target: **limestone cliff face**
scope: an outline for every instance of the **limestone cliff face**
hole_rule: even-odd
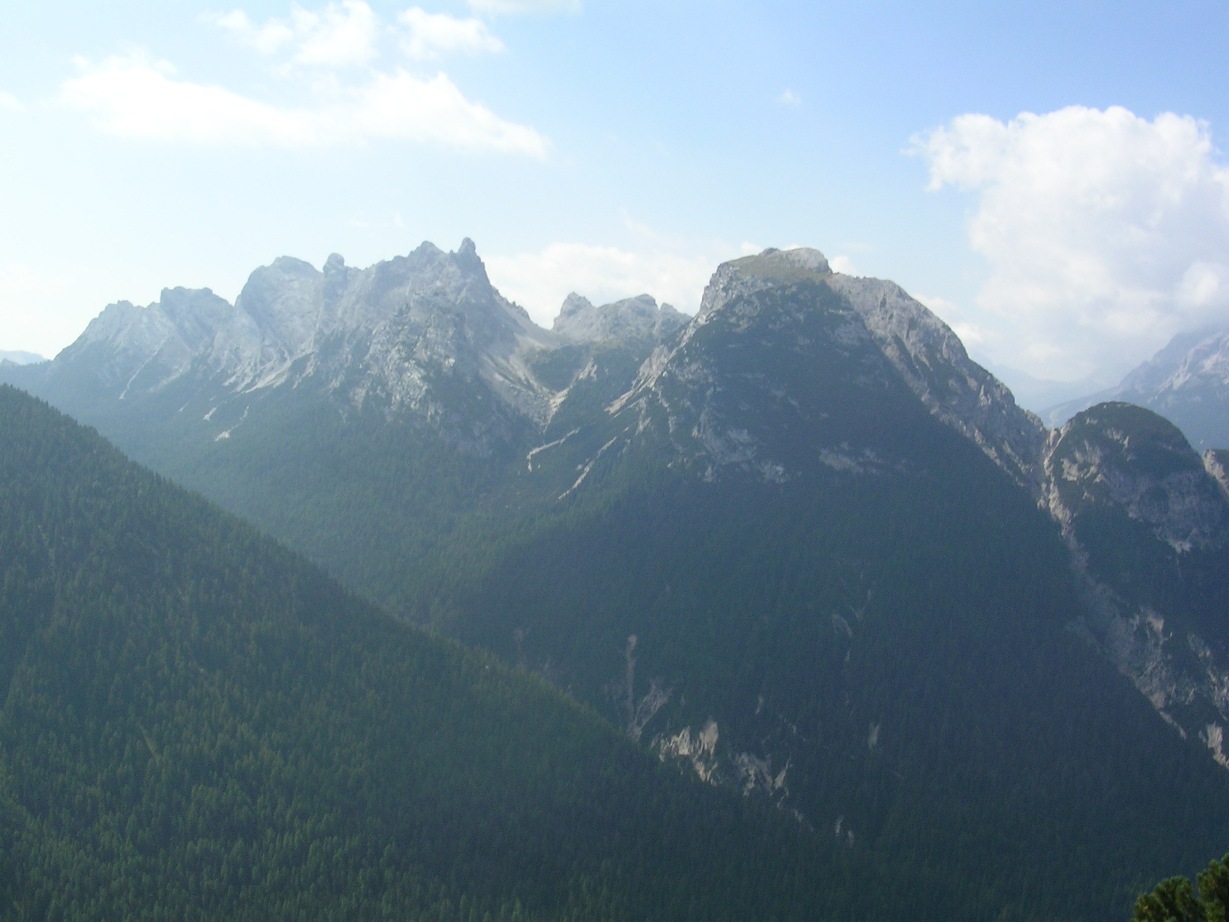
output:
[[[642,417],[665,414],[676,449],[692,461],[704,457],[708,477],[730,467],[755,471],[768,480],[789,478],[797,467],[773,451],[770,438],[760,436],[721,407],[720,394],[737,386],[713,354],[712,345],[726,335],[746,342],[770,343],[786,354],[781,358],[844,369],[847,379],[831,384],[857,388],[867,396],[904,389],[945,425],[972,441],[1018,484],[1040,498],[1042,479],[1040,457],[1046,434],[1038,418],[1017,407],[1007,387],[970,360],[958,338],[941,320],[893,283],[832,273],[824,254],[810,248],[785,251],[772,250],[721,265],[708,284],[697,316],[672,348],[661,347],[644,366],[631,390],[612,406],[612,412]],[[838,425],[829,428],[829,444],[815,444],[814,457],[831,467],[869,472],[886,463],[872,445],[860,444]],[[759,387],[768,403],[775,402],[785,417],[808,417],[809,409],[786,385],[787,370],[779,364],[743,374],[738,386]]]
[[[973,442],[1017,483],[1036,495],[1041,485],[1040,454],[1046,435],[1039,417],[1018,407],[1008,387],[970,359],[959,339],[947,325],[893,282],[834,275],[828,284],[849,298],[858,310],[872,336],[915,395],[938,418]]]
[[[1205,469],[1221,489],[1224,495],[1229,499],[1229,449],[1205,451],[1202,457]]]
[[[1212,585],[1229,561],[1229,497],[1222,482],[1224,470],[1217,453],[1196,454],[1175,426],[1148,410],[1125,403],[1108,403],[1089,408],[1053,434],[1045,458],[1048,509],[1063,531],[1086,602],[1086,614],[1076,628],[1095,644],[1182,735],[1204,740],[1216,761],[1229,768],[1223,741],[1229,721],[1229,648],[1225,644],[1223,600],[1214,589],[1210,594],[1191,589],[1201,584]]]
[[[207,290],[175,289],[163,289],[159,302],[147,308],[139,308],[126,301],[111,304],[90,324],[82,335],[45,368],[53,376],[75,368],[88,369],[101,388],[124,399],[135,386],[137,391],[157,389],[189,372],[202,353],[209,348],[216,331],[233,317],[231,304]]]
[[[668,304],[658,305],[654,298],[645,294],[597,307],[581,295],[572,292],[565,301],[551,329],[571,342],[607,342],[660,341],[671,337],[686,325],[690,318]]]
[[[1203,459],[1195,453],[1175,426],[1149,411],[1126,403],[1106,403],[1085,411],[1055,433],[1045,460],[1051,512],[1061,524],[1103,509],[1121,509],[1130,519],[1148,526],[1156,537],[1179,551],[1223,545],[1229,538],[1229,509],[1217,484],[1205,468]]]
[[[159,301],[142,309],[125,302],[108,307],[47,370],[51,379],[89,380],[100,392],[135,400],[175,387],[184,406],[199,404],[211,412],[220,404],[248,404],[279,387],[318,389],[332,396],[343,407],[375,406],[392,415],[440,423],[444,428],[482,430],[485,421],[471,420],[460,428],[444,420],[482,390],[491,396],[487,412],[536,425],[550,413],[550,389],[540,384],[525,365],[526,354],[557,342],[493,288],[471,241],[465,240],[456,253],[445,253],[427,242],[412,253],[361,270],[347,267],[339,255],[330,256],[322,272],[303,261],[284,256],[253,272],[233,306],[208,291],[166,290]],[[228,414],[220,413],[215,423],[221,427]]]

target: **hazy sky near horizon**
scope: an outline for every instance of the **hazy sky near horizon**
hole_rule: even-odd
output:
[[[470,236],[497,287],[547,327],[573,289],[599,303],[646,292],[691,313],[718,262],[770,246],[816,246],[842,271],[892,279],[929,305],[959,332],[972,354],[1013,382],[1013,369],[1043,379],[1113,381],[1185,328],[1229,324],[1229,159],[1219,147],[1229,135],[1229,4],[1218,2],[891,2],[624,0],[422,0],[418,5],[375,0],[47,3],[6,9],[0,58],[0,348],[55,355],[110,301],[153,302],[164,286],[208,287],[233,302],[250,271],[285,253],[319,265],[334,251],[360,267],[410,251],[425,239],[451,251]]]

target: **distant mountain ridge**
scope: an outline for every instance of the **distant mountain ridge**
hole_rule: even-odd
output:
[[[33,353],[21,351],[0,351],[0,363],[9,362],[19,365],[31,364],[46,361],[44,357]]]
[[[1170,420],[1181,429],[1193,446],[1200,450],[1229,447],[1229,330],[1204,330],[1178,334],[1157,354],[1127,374],[1117,386],[1092,396],[1062,404],[1047,411],[1046,416],[1054,420],[1065,419],[1095,402],[1110,400],[1125,401],[1149,408]]]
[[[1118,398],[1149,407],[1177,424],[1197,448],[1229,448],[1229,329],[1178,336],[1155,357],[1128,375],[1119,386]]]
[[[283,257],[252,273],[233,307],[208,291],[166,290],[158,303],[143,309],[124,302],[110,306],[64,354],[60,366],[89,364],[96,355],[104,384],[121,388],[121,396],[136,388],[154,392],[190,375],[212,383],[223,394],[241,394],[313,380],[356,408],[373,399],[394,409],[404,405],[429,415],[427,377],[443,373],[477,379],[509,403],[533,418],[547,413],[545,401],[515,364],[525,345],[544,338],[526,315],[493,290],[471,242],[466,240],[455,254],[445,254],[427,243],[411,254],[362,270],[351,269],[334,253],[320,272],[301,260]]]
[[[259,523],[391,610],[546,675],[666,761],[789,810],[804,824],[896,863],[943,854],[961,873],[936,906],[977,918],[1038,912],[1025,895],[1069,873],[1041,842],[1079,842],[1097,882],[1061,887],[1092,918],[1179,863],[1172,838],[1151,839],[1146,818],[1190,793],[1165,787],[1183,772],[1223,771],[1229,712],[1229,543],[1223,458],[1196,455],[1173,428],[1149,411],[1106,405],[1051,432],[969,356],[953,332],[894,283],[835,274],[818,250],[768,251],[719,266],[693,319],[643,296],[598,308],[574,294],[546,332],[493,290],[471,242],[449,255],[426,243],[409,256],[358,271],[331,257],[323,273],[289,259],[256,271],[233,307],[207,293],[168,293],[151,309],[121,308],[48,365],[2,372],[113,437],[137,457]],[[1130,810],[1107,802],[1107,790],[1123,791]]]

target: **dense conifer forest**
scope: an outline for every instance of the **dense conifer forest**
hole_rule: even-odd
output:
[[[393,621],[350,596],[315,569],[229,516],[128,462],[101,438],[7,386],[0,393],[0,691],[0,917],[8,919],[456,919],[807,919],[848,912],[862,899],[840,854],[792,820],[660,766],[596,717],[539,680]]]

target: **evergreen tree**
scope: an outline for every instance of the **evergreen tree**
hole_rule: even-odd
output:
[[[1229,853],[1222,858],[1211,861],[1197,877],[1198,893],[1189,879],[1181,876],[1170,877],[1158,883],[1152,891],[1139,897],[1135,904],[1131,922],[1225,922],[1229,901]]]

